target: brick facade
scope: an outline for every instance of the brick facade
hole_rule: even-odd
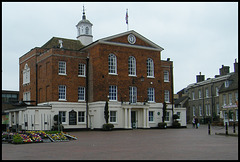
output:
[[[35,103],[41,103],[54,101],[58,101],[58,85],[66,85],[66,102],[78,102],[78,87],[81,86],[85,87],[88,85],[88,96],[89,102],[106,101],[109,90],[109,85],[117,85],[117,101],[129,102],[129,87],[133,86],[137,87],[137,101],[140,102],[147,100],[147,88],[154,88],[155,92],[155,103],[164,103],[164,90],[169,90],[170,94],[170,102],[172,98],[172,90],[171,86],[172,84],[170,67],[172,66],[172,61],[161,61],[161,51],[159,50],[144,48],[145,46],[151,48],[151,44],[137,37],[135,47],[132,48],[128,46],[121,46],[104,43],[96,43],[90,47],[77,50],[71,50],[56,48],[52,48],[48,49],[44,48],[37,48],[33,49],[19,59],[20,65],[20,92],[19,99],[23,101],[23,93],[27,91],[31,91],[31,100],[36,101]],[[114,54],[117,59],[117,75],[112,75],[108,74],[108,57],[110,53]],[[136,58],[136,76],[128,76],[128,59],[130,55]],[[22,80],[22,72],[26,62],[30,68],[30,84],[23,85]],[[148,57],[152,59],[154,63],[154,78],[147,77],[147,61]],[[78,63],[84,63],[90,72],[85,77],[78,77]],[[58,61],[66,61],[66,75],[58,75]],[[123,43],[127,44],[127,34],[116,38],[109,39],[108,42]],[[164,69],[169,72],[169,82],[163,82]],[[87,57],[89,57],[89,65],[87,66]],[[144,76],[144,81],[139,80]],[[86,82],[87,76],[88,76],[88,84]]]

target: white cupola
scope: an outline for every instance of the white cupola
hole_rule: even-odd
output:
[[[88,20],[86,18],[84,7],[83,5],[83,13],[82,20],[76,25],[77,29],[77,39],[81,41],[81,43],[85,46],[93,42],[92,29],[92,23]]]

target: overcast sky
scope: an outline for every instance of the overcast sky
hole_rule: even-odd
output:
[[[93,25],[93,41],[127,31],[127,26],[125,20],[126,10],[128,7],[129,23],[129,30],[133,30],[137,32],[153,42],[164,48],[161,58],[163,60],[169,58],[173,61],[174,71],[174,93],[176,93],[190,84],[196,82],[196,76],[200,72],[205,75],[205,79],[213,77],[219,73],[219,69],[223,65],[230,66],[230,72],[234,72],[233,65],[236,58],[238,59],[238,6],[237,2],[152,2],[61,2],[16,2],[2,2],[2,90],[19,90],[19,58],[33,48],[40,47],[53,37],[59,37],[71,39],[76,39],[77,33],[76,25],[82,18],[82,12],[83,4],[85,7],[86,17]]]

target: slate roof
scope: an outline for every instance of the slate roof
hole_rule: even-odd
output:
[[[238,73],[234,73],[228,78],[229,84],[229,86],[227,87],[225,87],[225,83],[222,84],[219,90],[219,93],[224,92],[230,91],[238,89]]]
[[[175,103],[173,104],[177,105],[181,103],[183,101],[188,98],[188,96],[185,96],[181,97],[173,102]]]
[[[41,48],[60,48],[59,40],[62,40],[63,49],[72,50],[79,50],[83,47],[85,46],[83,45],[82,44],[79,40],[77,40],[69,39],[56,37],[52,37],[49,41],[44,44]]]

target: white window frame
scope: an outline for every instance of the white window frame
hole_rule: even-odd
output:
[[[206,112],[205,110],[206,114],[204,115],[209,116],[208,111],[208,104],[206,104],[205,106]]]
[[[227,102],[226,94],[223,94],[223,104],[224,106],[228,103]]]
[[[64,85],[59,85],[58,88],[59,97],[59,101],[66,101],[66,86]]]
[[[229,105],[232,105],[232,93],[229,93],[228,96],[229,101]]]
[[[109,114],[109,119],[110,123],[117,123],[117,111],[110,111]]]
[[[199,105],[199,116],[202,116],[202,107],[203,106]]]
[[[64,61],[59,61],[58,64],[58,74],[61,75],[66,75],[66,62]]]
[[[80,87],[82,86],[78,87],[78,101],[85,101],[85,87]]]
[[[170,94],[169,90],[165,90],[164,93],[164,100],[166,103],[170,103]]]
[[[111,53],[110,55],[109,53],[108,60],[109,74],[113,75],[117,75],[117,59],[116,55],[115,55]]]
[[[226,88],[229,87],[229,81],[227,79],[225,82],[225,86]]]
[[[154,121],[154,111],[149,111],[149,122],[153,123]]]
[[[129,89],[129,102],[132,103],[137,103],[137,87],[130,86]]]
[[[85,111],[78,111],[78,123],[85,123]],[[83,120],[83,121],[82,122],[82,120]]]
[[[208,104],[208,111],[209,111],[208,115],[211,116],[211,111],[210,104]]]
[[[216,87],[216,96],[219,96],[219,89],[220,88]]]
[[[155,102],[155,92],[154,88],[148,88],[147,93],[148,91],[148,101],[151,102]]]
[[[130,56],[128,60],[128,75],[131,76],[136,76],[136,61],[135,57],[131,56]]]
[[[238,92],[235,92],[235,101],[238,101]]]
[[[199,89],[198,91],[199,99],[203,98],[202,97],[202,93],[200,92],[203,92]]]
[[[67,124],[67,123],[66,120],[67,122],[66,117],[66,111],[59,111],[59,116],[62,120],[62,124]],[[64,120],[64,121],[63,122],[63,120]]]
[[[169,82],[169,71],[165,70],[164,71],[164,82]]]
[[[216,106],[217,111],[217,115],[221,114],[220,113],[220,110],[219,103],[217,103]]]
[[[170,112],[167,111],[166,113],[165,120],[166,121],[170,121]]]
[[[193,108],[193,116],[196,116],[196,110],[194,105]]]
[[[23,71],[23,85],[30,83],[30,67],[29,69],[28,64],[25,64]]]
[[[31,92],[29,91],[25,92],[23,94],[23,101],[30,101],[31,99]],[[29,105],[30,105],[30,102],[24,102]]]
[[[209,96],[209,92],[207,87],[205,91],[206,91],[206,98],[210,97]]]
[[[154,78],[154,63],[152,59],[150,58],[148,58],[147,61],[147,77]]]
[[[86,72],[86,65],[81,63],[79,63],[78,70],[78,76],[81,77],[86,77],[85,70]]]
[[[109,88],[109,100],[112,101],[117,101],[117,86],[115,85],[110,85]]]
[[[192,100],[195,100],[195,93],[196,92],[192,91]]]

